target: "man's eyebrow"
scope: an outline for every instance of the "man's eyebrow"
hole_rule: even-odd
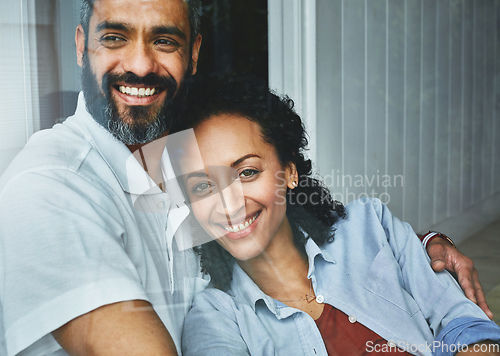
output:
[[[248,154],[238,159],[231,164],[231,168],[232,166],[233,168],[241,163],[247,159],[255,157],[260,158],[262,158],[261,157],[255,154]]]
[[[97,25],[96,28],[96,32],[98,32],[104,30],[118,30],[125,31],[130,29],[130,26],[127,25],[123,23],[106,21],[103,21]]]
[[[155,35],[160,35],[164,34],[169,35],[174,35],[180,37],[184,42],[187,38],[185,33],[177,27],[175,26],[154,26],[152,32]]]
[[[167,34],[168,35],[174,35],[180,37],[184,42],[187,38],[185,33],[176,26],[154,26],[151,32],[155,35]],[[127,31],[131,30],[131,26],[128,24],[119,22],[103,21],[96,26],[96,32],[104,30],[112,30]]]

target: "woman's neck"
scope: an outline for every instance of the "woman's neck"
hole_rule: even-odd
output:
[[[291,296],[304,294],[306,289],[310,288],[310,282],[307,278],[308,266],[307,256],[297,248],[293,240],[293,235],[290,226],[287,232],[273,240],[273,244],[260,255],[250,260],[237,262],[247,274],[260,288],[266,294],[278,300],[289,300]]]
[[[316,302],[315,295],[312,286],[312,281],[307,278],[308,267],[308,262],[307,255],[299,250],[295,245],[291,228],[288,223],[288,230],[285,234],[281,234],[273,239],[273,243],[268,247],[264,253],[253,259],[246,261],[238,261],[239,265],[260,288],[267,295],[291,307],[299,309],[307,313],[315,320],[320,317],[323,311],[323,304]]]

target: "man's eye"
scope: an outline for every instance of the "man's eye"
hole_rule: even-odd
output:
[[[240,178],[251,178],[258,174],[260,172],[254,169],[245,169],[239,173]]]
[[[180,47],[179,43],[173,40],[166,38],[162,38],[155,40],[154,44],[160,48],[162,50],[168,52],[172,52],[176,50]]]
[[[121,37],[112,35],[108,35],[101,38],[100,42],[106,47],[110,48],[114,48],[122,46],[125,42],[125,39]]]

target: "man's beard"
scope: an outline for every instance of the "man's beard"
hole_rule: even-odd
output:
[[[169,131],[173,123],[178,120],[184,104],[187,91],[186,81],[191,75],[190,65],[179,86],[174,78],[167,76],[161,76],[151,73],[142,78],[132,73],[119,74],[107,73],[102,78],[102,91],[99,86],[97,79],[92,71],[86,52],[83,57],[82,80],[82,87],[87,109],[94,119],[120,141],[127,145],[144,144],[155,140]],[[119,83],[126,83],[131,86],[135,84],[150,87],[160,87],[166,91],[166,98],[158,109],[148,106],[128,106],[125,113],[120,113],[115,101],[111,95],[112,87]]]

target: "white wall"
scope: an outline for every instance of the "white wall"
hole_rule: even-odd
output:
[[[58,53],[58,57],[60,65],[60,82],[59,84],[62,91],[80,91],[80,80],[81,70],[77,63],[76,58],[75,31],[76,27],[79,23],[80,5],[80,1],[72,0],[58,0],[58,6],[57,10],[58,14],[57,19],[58,30],[57,35],[57,44],[59,49]]]
[[[317,121],[316,126],[318,169],[342,201],[350,200],[367,192],[388,201],[390,209],[420,231],[432,226],[446,227],[448,233],[459,239],[480,226],[500,214],[500,0],[316,0],[316,83]]]
[[[51,111],[50,104],[43,100],[44,96],[61,91],[71,91],[76,92],[80,90],[80,70],[76,63],[74,37],[75,29],[78,22],[80,1],[75,0],[18,0],[5,2],[0,15],[0,47],[2,51],[0,58],[0,83],[5,92],[0,97],[0,105],[2,112],[0,119],[0,175],[25,144],[30,136],[45,125],[40,121],[43,114]],[[63,102],[67,112],[74,110],[74,102]]]
[[[24,145],[29,137],[37,128],[36,124],[38,109],[37,105],[36,64],[36,44],[33,40],[36,29],[33,10],[33,0],[21,0],[19,1],[9,1],[2,4],[2,11],[0,11],[0,47],[2,51],[0,58],[0,82],[3,92],[0,96],[0,106],[2,114],[0,116],[0,174],[5,169],[12,159]]]
[[[317,54],[316,49],[317,44],[316,37],[316,0],[268,0],[268,42],[269,64],[269,86],[278,93],[286,94],[294,100],[295,108],[302,116],[310,136],[309,153],[312,157],[316,157],[316,125],[317,121],[316,112],[317,108],[316,99],[316,78],[317,74],[316,63]]]

